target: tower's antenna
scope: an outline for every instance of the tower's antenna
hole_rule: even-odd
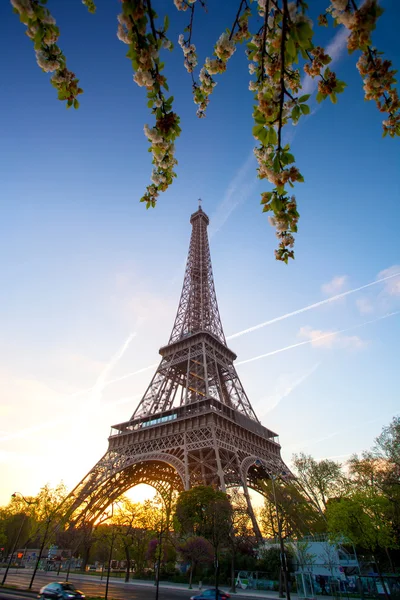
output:
[[[202,200],[200,197],[198,200],[198,206],[200,210],[202,207]]]

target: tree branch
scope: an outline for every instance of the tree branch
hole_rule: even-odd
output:
[[[278,153],[281,149],[281,135],[282,131],[283,109],[285,90],[284,74],[285,70],[285,48],[286,28],[288,11],[287,0],[283,0],[283,16],[282,27],[281,46],[280,50],[281,58],[281,74],[280,81],[281,91],[279,105],[279,114],[278,137]]]
[[[233,36],[234,32],[234,29],[238,23],[240,15],[243,5],[246,5],[246,9],[248,7],[247,2],[247,0],[241,0],[239,7],[239,8],[236,15],[235,20],[231,29],[231,34],[230,32],[229,40],[231,40]]]

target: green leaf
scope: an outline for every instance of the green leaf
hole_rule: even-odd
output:
[[[289,55],[293,58],[297,55],[295,43],[292,37],[289,37],[289,38],[286,43],[286,49]]]
[[[298,120],[300,116],[300,108],[297,104],[293,109],[291,115],[293,121],[298,121]]]
[[[304,46],[304,42],[307,42],[312,39],[313,33],[312,29],[311,28],[308,23],[304,22],[301,22],[297,24],[297,35],[299,40],[303,43],[302,45]]]
[[[270,144],[275,145],[277,142],[277,134],[276,130],[272,127],[270,127],[268,133],[268,140]]]
[[[262,144],[264,145],[268,144],[268,131],[267,129],[263,127],[262,131],[260,133],[259,138]]]
[[[264,128],[263,125],[255,125],[252,129],[252,133],[255,138],[259,139],[260,137],[260,135]]]
[[[333,104],[336,104],[337,102],[337,97],[335,92],[333,92],[330,94],[330,98]]]
[[[78,100],[76,98],[73,103],[74,109],[78,109],[80,105]]]
[[[289,153],[286,153],[287,163],[287,164],[291,164],[291,163],[295,162],[295,158],[294,158],[293,154]]]
[[[258,110],[255,110],[253,114],[253,117],[256,123],[264,125],[266,123],[266,119],[264,115]]]
[[[272,195],[272,192],[268,192],[264,194],[263,195],[260,203],[263,204],[269,203],[271,199]]]
[[[325,96],[320,92],[318,92],[316,96],[316,99],[318,103],[319,103],[325,99]]]
[[[150,108],[154,107],[153,106],[153,100],[149,100],[147,103],[147,107]]]
[[[301,104],[300,106],[301,112],[305,115],[309,114],[310,112],[310,107],[306,104]]]
[[[165,15],[164,20],[164,31],[167,31],[169,26],[169,19],[168,15]]]
[[[308,95],[304,95],[299,98],[298,97],[298,102],[301,103],[305,102],[310,98],[310,94],[306,94]]]

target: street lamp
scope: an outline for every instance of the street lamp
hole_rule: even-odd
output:
[[[7,565],[2,581],[2,586],[5,583],[8,573],[10,567],[12,562],[13,556],[17,547],[23,527],[28,517],[28,515],[24,512],[24,517],[21,522],[15,542],[12,549],[10,558]],[[14,492],[11,497],[15,498],[18,494],[28,506],[35,503],[27,501],[24,496],[18,492]]]
[[[275,507],[277,519],[278,532],[278,536],[280,545],[280,556],[281,572],[283,576],[287,600],[290,600],[289,578],[288,571],[287,563],[287,559],[282,533],[281,522],[279,512],[276,494],[275,481],[279,475],[283,475],[287,474],[283,472],[281,473],[275,474],[262,463],[258,459],[255,464],[260,465],[262,464],[268,473],[271,480],[272,486],[273,496]]]
[[[43,552],[47,537],[48,531],[51,521],[51,516],[49,516],[46,520],[46,527],[39,553],[34,569],[30,583],[28,589],[31,589],[36,573],[38,569],[39,565]]]

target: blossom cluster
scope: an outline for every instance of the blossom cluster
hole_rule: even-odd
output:
[[[67,107],[79,107],[77,96],[84,91],[78,86],[79,82],[74,73],[68,70],[65,58],[57,43],[60,33],[55,20],[46,7],[37,0],[10,0],[14,9],[19,15],[22,22],[27,26],[26,34],[34,43],[37,64],[45,73],[55,73],[50,79],[52,85],[58,90],[58,99],[67,101]]]
[[[96,6],[94,0],[82,0],[82,4],[84,4],[87,8],[90,13],[95,13],[96,11]]]
[[[177,9],[181,11],[186,11],[192,5],[197,1],[195,0],[174,0],[174,4]]]
[[[165,76],[161,74],[163,66],[159,59],[160,49],[171,49],[171,44],[166,35],[167,26],[165,22],[163,31],[155,30],[154,21],[157,17],[152,9],[148,12],[143,0],[123,0],[122,12],[118,17],[117,37],[130,47],[127,56],[131,60],[134,72],[133,79],[141,87],[145,87],[147,91],[148,104],[156,118],[155,127],[144,126],[144,133],[150,143],[149,150],[152,154],[153,159],[152,182],[146,189],[141,201],[146,203],[147,208],[155,206],[160,192],[165,191],[172,182],[175,176],[174,167],[177,163],[175,156],[175,148],[174,141],[180,134],[179,118],[172,110],[173,97],[165,98],[165,92],[168,88]]]
[[[372,48],[367,52],[362,54],[357,63],[357,67],[364,81],[365,100],[375,100],[380,112],[388,112],[388,118],[383,121],[383,127],[384,135],[388,134],[392,137],[400,134],[400,101],[398,93],[395,87],[396,83],[395,75],[396,71],[392,69],[392,63],[388,60],[381,60],[376,49]]]
[[[365,0],[358,9],[356,4],[340,0],[331,0],[331,4],[327,11],[337,23],[342,24],[349,29],[350,33],[347,44],[350,53],[356,50],[360,50],[362,54],[357,63],[357,67],[364,81],[365,100],[375,100],[380,111],[388,113],[388,118],[383,121],[384,136],[388,134],[391,136],[400,135],[400,105],[398,93],[396,87],[395,70],[393,70],[391,61],[382,59],[380,54],[372,45],[371,35],[376,27],[376,23],[383,11],[376,0]]]
[[[230,32],[225,32],[221,34],[214,47],[214,58],[207,57],[205,63],[200,72],[199,77],[199,83],[194,82],[193,87],[193,96],[194,102],[198,105],[197,116],[204,119],[206,109],[209,103],[209,98],[216,84],[213,75],[221,74],[226,71],[228,61],[236,51],[236,43],[240,43],[250,37],[248,26],[248,21],[251,15],[251,11],[247,7],[246,0],[241,0],[241,2],[237,16]]]
[[[304,66],[304,70],[306,74],[313,78],[320,75],[322,68],[330,63],[332,59],[325,51],[322,47],[317,46],[310,50],[310,54],[313,58],[310,65],[308,63]]]
[[[207,58],[196,80],[193,74],[198,62],[195,46],[192,41],[194,11],[198,4],[205,8],[204,0],[173,0],[177,9],[190,14],[187,39],[181,34],[178,41],[184,55],[184,64],[193,81],[193,95],[199,117],[205,116],[210,97],[216,85],[214,77],[226,71],[228,61],[236,51],[238,43],[246,41],[251,79],[249,88],[255,96],[253,137],[258,141],[255,150],[259,178],[268,180],[274,188],[262,194],[263,212],[272,212],[268,222],[275,228],[279,243],[275,254],[277,259],[285,262],[294,257],[293,245],[299,217],[296,199],[288,190],[303,179],[289,145],[282,142],[284,127],[290,123],[296,125],[302,116],[309,114],[308,95],[301,95],[301,61],[305,73],[312,78],[319,77],[317,102],[329,97],[333,103],[346,86],[329,67],[331,58],[322,47],[313,45],[313,25],[307,14],[307,0],[236,0],[239,4],[233,26],[221,34],[214,47],[213,55]],[[168,87],[160,57],[162,50],[173,48],[167,36],[168,14],[162,27],[156,25],[157,15],[151,6],[151,0],[121,0],[122,11],[118,18],[117,37],[129,47],[127,57],[132,61],[134,83],[146,89],[148,105],[155,120],[153,126],[145,125],[144,132],[149,143],[153,166],[151,182],[141,200],[148,207],[155,206],[159,193],[166,190],[176,176],[175,141],[180,134],[179,117],[172,109],[173,97],[167,98]],[[383,123],[384,135],[400,135],[400,102],[391,61],[385,60],[372,44],[371,35],[382,12],[377,0],[330,0],[330,6],[318,20],[320,26],[328,26],[328,17],[349,29],[348,52],[361,51],[357,67],[363,79],[365,98],[374,101],[381,112],[388,114]],[[45,6],[47,0],[9,0],[26,28],[26,34],[33,42],[38,65],[45,72],[52,74],[50,80],[58,92],[58,98],[78,109],[77,96],[83,92],[75,75],[67,69],[65,57],[58,45],[59,31],[54,19]],[[255,11],[262,24],[257,33],[249,33],[249,21]],[[81,0],[90,12],[96,12],[95,0]]]
[[[191,44],[189,40],[185,40],[183,34],[180,34],[179,37],[178,42],[182,49],[184,56],[184,65],[188,72],[192,73],[194,69],[198,64],[196,52],[196,48],[194,44]]]
[[[290,146],[281,144],[282,129],[291,120],[295,125],[302,114],[308,114],[310,108],[305,103],[310,96],[297,96],[301,86],[300,70],[294,64],[298,62],[298,52],[313,51],[312,38],[312,30],[308,19],[303,13],[301,3],[284,3],[282,13],[272,9],[272,5],[264,0],[258,0],[258,11],[264,22],[262,29],[247,43],[247,54],[250,61],[249,72],[255,77],[250,81],[249,89],[254,92],[256,103],[253,114],[254,120],[253,135],[260,144],[254,151],[258,164],[258,177],[269,181],[275,186],[273,190],[262,194],[261,202],[264,212],[272,212],[269,222],[275,228],[279,244],[275,252],[276,259],[286,262],[294,257],[293,244],[299,216],[295,196],[289,196],[285,186],[293,187],[296,182],[302,182],[303,178],[297,167],[293,165],[294,157],[290,152]],[[314,57],[323,58],[318,49]]]

